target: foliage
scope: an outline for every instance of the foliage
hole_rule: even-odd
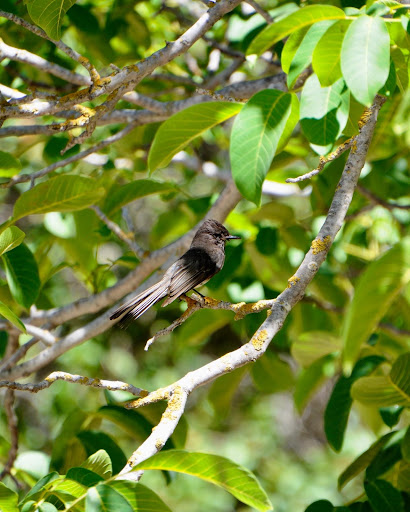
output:
[[[287,287],[327,215],[346,160],[346,153],[333,161],[332,152],[368,121],[367,109],[378,94],[387,99],[380,112],[364,168],[345,221],[320,269],[267,351],[255,364],[238,368],[191,395],[188,408],[161,452],[140,463],[134,471],[146,470],[141,483],[117,478],[130,456],[160,422],[165,406],[161,401],[136,410],[124,408],[132,394],[59,382],[37,395],[15,392],[19,444],[17,458],[0,485],[0,509],[5,512],[192,510],[259,510],[404,512],[410,504],[410,311],[408,207],[410,18],[408,8],[393,0],[323,3],[268,0],[260,3],[275,22],[271,23],[243,2],[209,25],[205,36],[161,62],[180,36],[188,41],[187,30],[206,9],[200,2],[108,0],[5,0],[0,7],[44,29],[42,38],[0,15],[0,32],[6,46],[27,50],[26,57],[4,57],[0,63],[0,220],[0,326],[0,380],[18,370],[33,383],[60,369],[99,379],[121,380],[153,391],[247,343],[266,316],[265,312],[250,314],[234,323],[232,311],[202,309],[144,353],[144,342],[183,314],[184,302],[153,309],[124,331],[111,326],[104,310],[126,293],[176,255],[172,245],[163,253],[158,252],[201,221],[220,196],[231,175],[243,199],[224,212],[228,229],[243,238],[227,246],[225,268],[204,287],[205,293],[221,301],[250,302],[274,298]],[[5,465],[14,447],[12,418],[6,407],[0,418],[0,459]],[[296,184],[285,183],[316,168],[327,157],[330,161],[314,179]],[[103,89],[128,72],[124,91]],[[81,56],[75,60],[52,41],[61,39]],[[40,362],[46,351],[56,351],[51,361]],[[33,372],[22,365],[39,361]],[[15,352],[20,359],[3,366]],[[229,0],[221,0],[209,9],[218,9]],[[44,60],[33,66],[33,54]],[[62,67],[73,81],[62,78]],[[102,75],[96,80],[92,66]],[[85,329],[86,339],[76,338]]]

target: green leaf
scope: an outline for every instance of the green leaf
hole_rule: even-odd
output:
[[[0,234],[0,255],[1,255],[13,249],[22,243],[25,236],[25,233],[15,226],[11,226],[5,230]]]
[[[272,89],[262,91],[254,95],[244,107],[236,119],[232,128],[230,150],[230,158],[233,178],[238,189],[245,198],[259,205],[261,198],[262,185],[285,129],[293,107],[292,94]]]
[[[26,329],[24,324],[21,321],[4,303],[0,301],[0,315],[7,319],[10,322],[21,331],[25,333],[26,333]]]
[[[104,479],[110,478],[112,475],[112,465],[111,460],[108,454],[105,450],[101,449],[96,452],[87,458],[81,466],[83,468],[89,469],[100,476]]]
[[[36,301],[41,285],[36,261],[30,250],[25,244],[22,244],[2,256],[5,266],[7,281],[12,295],[15,301],[27,309]]]
[[[410,407],[410,351],[398,357],[394,363],[388,376],[376,376],[364,377],[358,380],[353,386],[351,391],[353,398],[368,405],[383,407],[395,405]]]
[[[57,512],[57,508],[51,503],[47,502],[44,502],[39,505],[38,510],[40,512]]]
[[[397,424],[400,418],[401,413],[403,412],[404,408],[400,406],[391,406],[387,407],[383,407],[379,409],[379,413],[385,424],[391,428]]]
[[[23,499],[22,503],[26,502],[29,498],[35,495],[35,494],[43,489],[47,489],[56,479],[60,479],[60,475],[56,472],[55,471],[46,475],[38,481],[26,495]]]
[[[289,390],[294,384],[294,376],[289,364],[279,359],[279,358],[274,352],[267,351],[262,357],[258,359],[252,367],[251,373],[256,386],[262,391],[268,393],[274,393]]]
[[[137,465],[134,469],[153,469],[174,471],[192,475],[210,482],[223,488],[229,492],[240,501],[261,511],[271,510],[272,506],[266,494],[253,474],[245,468],[225,458],[215,455],[193,452],[187,452],[183,450],[167,450],[169,451],[159,453],[145,461]]]
[[[390,37],[383,18],[363,15],[352,22],[348,28],[343,41],[341,52],[341,67],[344,79],[352,93],[359,102],[366,105],[370,105],[379,89],[384,85],[389,75],[390,61]]]
[[[125,497],[108,484],[103,483],[89,489],[86,496],[85,505],[85,512],[106,512],[111,511],[134,512],[132,506]]]
[[[312,53],[319,40],[329,27],[335,23],[335,20],[325,20],[314,24],[310,27],[306,27],[302,29],[302,33],[308,28],[302,40],[294,52],[287,49],[288,44],[292,42],[292,38],[296,33],[292,33],[283,50],[281,58],[283,70],[288,74],[287,79],[288,88],[292,87],[300,73],[312,62]],[[287,71],[283,65],[285,59],[285,61],[291,60]]]
[[[75,4],[76,0],[30,0],[26,2],[29,14],[34,23],[35,23],[43,29],[51,39],[56,40],[60,39],[61,35],[61,27],[63,18],[66,12]]]
[[[360,351],[362,344],[366,342],[386,312],[394,298],[410,278],[409,266],[410,248],[409,239],[404,239],[401,243],[397,244],[378,259],[372,262],[362,274],[356,286],[353,299],[344,317],[343,335],[344,355],[343,353],[345,373],[349,373]]]
[[[3,512],[18,512],[18,494],[13,491],[7,487],[0,481],[0,509]]]
[[[401,451],[402,449],[403,458],[409,462],[410,462],[410,426],[409,426],[406,431],[405,435],[402,442],[402,446]]]
[[[368,450],[367,450],[354,460],[341,474],[338,479],[338,489],[341,490],[346,484],[360,473],[365,470],[374,459],[380,451],[388,442],[395,432],[390,432],[383,436],[370,446]]]
[[[334,512],[335,509],[332,503],[327,500],[319,500],[309,505],[305,510],[305,512]]]
[[[126,464],[127,460],[122,450],[112,438],[103,432],[89,430],[85,430],[78,433],[77,436],[84,446],[89,456],[101,449],[105,450],[108,454],[112,462],[112,470],[114,474],[118,474]]]
[[[21,169],[21,162],[11,154],[0,150],[0,178],[6,178],[11,177],[17,174]]]
[[[325,331],[307,331],[298,336],[298,337],[291,347],[291,352],[292,356],[302,367],[307,368],[318,359],[326,355],[339,352],[341,348],[341,342],[339,338]]]
[[[369,482],[365,482],[364,487],[370,503],[374,511],[375,512],[404,512],[404,505],[401,493],[388,482],[384,480],[379,479]]]
[[[322,5],[315,5],[305,7],[291,14],[285,18],[268,26],[258,34],[252,42],[247,51],[247,55],[256,54],[260,54],[270,48],[273,44],[287,36],[291,33],[317,22],[330,19],[341,19],[345,18],[344,12],[340,9],[332,6]]]
[[[342,77],[342,73],[340,65],[340,57],[341,49],[345,33],[350,23],[348,20],[339,20],[327,29],[317,44],[313,52],[312,61],[313,69],[318,77],[320,84],[324,87],[331,85]]]
[[[83,467],[74,467],[69,469],[66,475],[66,478],[74,481],[79,483],[83,486],[90,487],[94,486],[104,479],[97,473]]]
[[[156,133],[148,157],[148,165],[151,173],[157,168],[167,166],[173,157],[194,139],[210,128],[225,121],[238,113],[243,108],[241,104],[226,102],[209,102],[201,104],[194,105],[172,116],[163,123]]]
[[[331,86],[327,87],[321,87],[317,75],[313,75],[308,78],[302,91],[300,106],[300,112],[301,126],[307,138],[311,143],[323,146],[334,142],[339,134],[340,128],[337,116],[337,110],[341,102],[341,94],[344,87],[344,82],[341,78]]]
[[[122,480],[118,480],[111,483],[110,486],[123,496],[131,505],[134,512],[171,512],[168,506],[163,502],[159,496],[150,489],[139,483]]]
[[[161,182],[145,179],[134,181],[121,186],[115,185],[111,188],[109,194],[108,194],[104,204],[104,211],[109,215],[110,215],[127,204],[135,200],[145,196],[175,190],[175,184],[170,182]]]
[[[100,408],[97,414],[101,417],[111,421],[118,425],[130,435],[140,441],[144,441],[150,434],[154,425],[145,418],[142,414],[135,410],[130,410],[114,405],[107,405]]]
[[[352,403],[352,399],[350,395],[351,388],[354,382],[361,377],[370,373],[380,364],[385,360],[380,356],[368,356],[357,362],[350,377],[341,376],[336,383],[333,390],[327,405],[324,416],[324,428],[327,439],[329,443],[335,451],[340,451],[343,444],[345,429],[346,429]]]
[[[31,214],[41,214],[49,212],[69,212],[84,209],[95,203],[99,202],[105,193],[104,189],[97,186],[94,179],[79,176],[65,175],[53,177],[45,182],[39,184],[21,195],[16,202],[14,207],[13,216],[14,221]]]
[[[396,73],[396,81],[401,93],[404,94],[408,87],[409,83],[409,55],[405,55],[400,49],[396,47],[391,49],[391,57],[393,61],[395,67]]]

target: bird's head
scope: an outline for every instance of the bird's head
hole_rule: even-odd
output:
[[[240,236],[230,235],[229,231],[222,224],[217,221],[213,219],[207,219],[203,223],[198,230],[195,235],[191,246],[203,245],[209,243],[224,247],[226,241],[234,239],[240,239]]]

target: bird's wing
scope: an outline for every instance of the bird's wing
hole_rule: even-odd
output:
[[[206,282],[218,271],[217,266],[213,260],[207,255],[205,251],[197,249],[191,249],[186,253],[176,262],[168,290],[168,296],[162,305],[163,307],[174,301],[177,297]]]

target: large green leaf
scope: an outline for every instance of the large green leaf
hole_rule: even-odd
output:
[[[338,135],[341,127],[337,118],[337,110],[341,102],[341,94],[344,87],[344,81],[340,79],[332,85],[328,87],[321,87],[320,83],[316,75],[312,75],[306,82],[302,92],[300,104],[300,112],[301,126],[308,140],[313,144],[324,146],[334,142]]]
[[[50,38],[57,40],[61,38],[61,27],[63,18],[65,14],[76,2],[76,0],[28,0],[25,2],[27,5],[27,9],[32,20],[45,31]]]
[[[348,20],[340,20],[330,26],[320,39],[313,52],[312,61],[312,65],[315,72],[318,77],[321,84],[324,87],[331,85],[342,77],[342,73],[340,65],[340,57],[341,49],[345,33],[350,23]]]
[[[104,204],[104,211],[109,215],[131,202],[139,198],[149,195],[171,191],[175,189],[175,184],[170,182],[161,182],[145,179],[141,179],[122,185],[114,185],[110,190],[109,194],[108,194]]]
[[[295,31],[311,25],[319,21],[333,19],[341,19],[345,18],[344,12],[340,9],[332,6],[322,5],[315,5],[305,7],[293,13],[281,20],[268,26],[258,34],[252,42],[247,51],[247,55],[256,54],[261,54],[278,41],[284,38]]]
[[[163,123],[157,131],[150,150],[148,158],[149,171],[151,172],[160,167],[164,167],[169,163],[172,158],[195,138],[210,128],[225,121],[238,113],[243,108],[241,104],[229,102],[210,102],[201,104],[194,105],[172,116]]]
[[[6,178],[11,177],[18,173],[22,167],[20,161],[11,154],[0,150],[0,178]]]
[[[385,480],[377,479],[377,480],[365,482],[364,487],[368,498],[374,512],[404,512],[404,503],[400,492]]]
[[[108,454],[105,450],[101,449],[96,452],[87,458],[81,466],[82,467],[90,470],[99,475],[105,479],[112,477],[112,465],[111,460]]]
[[[396,432],[390,432],[383,436],[370,446],[369,449],[364,452],[351,463],[341,474],[338,479],[338,485],[339,491],[351,480],[367,468],[369,465],[375,458],[380,451],[389,441]]]
[[[406,239],[397,244],[378,259],[372,262],[361,276],[356,286],[353,299],[345,315],[343,328],[344,364],[345,373],[349,373],[360,351],[362,344],[366,342],[371,334],[377,326],[396,295],[410,278],[409,266],[410,250],[410,239]]]
[[[130,435],[140,441],[144,441],[150,434],[154,425],[143,416],[142,414],[135,410],[128,410],[118,406],[112,405],[107,405],[100,408],[97,414],[101,417],[113,422],[118,425]]]
[[[314,24],[310,27],[306,27],[297,32],[293,32],[286,43],[281,57],[283,71],[287,73],[287,84],[290,89],[299,75],[311,62],[312,58],[312,53],[319,40],[329,27],[335,23],[335,20],[325,20]],[[303,36],[300,41],[300,32]]]
[[[169,451],[159,453],[145,461],[137,465],[135,469],[153,469],[174,471],[192,475],[210,482],[223,488],[229,492],[240,501],[261,511],[271,510],[272,508],[270,501],[253,474],[245,468],[225,458],[215,455],[192,452],[187,452],[183,450],[167,450]]]
[[[7,281],[12,295],[15,301],[27,309],[36,301],[41,285],[36,261],[30,250],[25,244],[22,244],[2,256],[5,266]]]
[[[343,41],[341,52],[341,69],[345,80],[352,93],[359,102],[366,105],[370,105],[378,91],[385,83],[389,74],[390,64],[390,38],[384,20],[378,16],[374,17],[363,15],[352,22],[348,28]]]
[[[305,368],[309,367],[313,362],[326,355],[339,352],[341,348],[341,342],[339,338],[326,331],[308,331],[303,333],[292,343],[291,350],[292,357],[297,361],[299,365]]]
[[[10,322],[16,327],[23,332],[26,332],[26,329],[24,325],[21,321],[4,303],[0,301],[0,315],[7,319]]]
[[[97,202],[102,198],[105,193],[104,189],[97,186],[94,179],[79,176],[65,175],[61,175],[50,179],[38,185],[22,194],[15,203],[13,214],[14,221],[31,214],[41,214],[49,212],[69,212],[84,209]]]
[[[131,504],[133,512],[171,512],[168,506],[163,502],[159,496],[150,489],[139,483],[130,481],[118,480],[110,483],[110,487],[119,493]]]
[[[410,407],[410,351],[399,357],[394,363],[388,376],[376,376],[364,377],[358,380],[352,387],[351,393],[353,398],[365,404],[380,407],[399,405]]]
[[[252,367],[251,372],[254,381],[257,387],[263,392],[272,393],[289,390],[294,384],[294,376],[289,364],[283,361],[273,352],[267,351],[262,357],[258,359]]]
[[[127,460],[123,452],[116,442],[111,437],[104,433],[99,431],[84,430],[78,433],[77,436],[82,443],[88,455],[91,455],[101,449],[107,452],[112,462],[112,469],[114,474],[118,473],[126,464]]]
[[[351,407],[353,401],[350,394],[351,387],[356,380],[372,372],[380,363],[384,361],[384,358],[380,356],[369,356],[358,361],[355,366],[350,377],[341,376],[336,383],[333,390],[327,405],[324,416],[324,430],[329,443],[335,451],[339,451],[342,447],[345,432]]]
[[[261,198],[262,185],[283,134],[287,126],[288,120],[295,121],[291,114],[293,109],[297,107],[297,100],[292,101],[294,95],[273,89],[262,91],[254,95],[244,107],[234,122],[231,135],[230,156],[233,179],[241,194],[247,199],[259,205]],[[294,129],[294,124],[289,128]]]
[[[0,510],[3,512],[18,512],[18,494],[13,491],[7,487],[4,483],[0,482]]]
[[[15,226],[11,226],[5,230],[0,234],[0,255],[1,255],[13,249],[22,243],[25,236],[25,233]]]

